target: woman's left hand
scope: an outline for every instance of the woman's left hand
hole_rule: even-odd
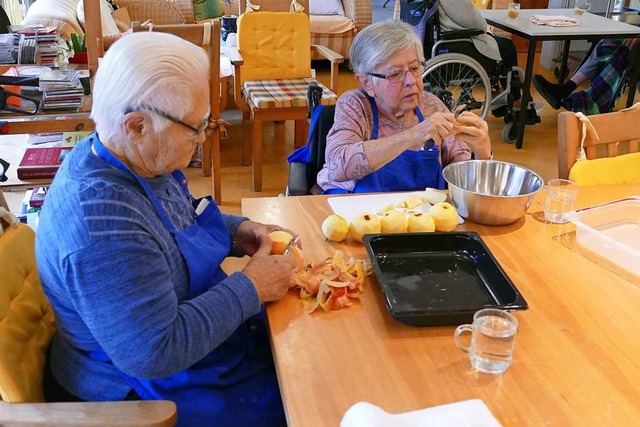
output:
[[[251,256],[255,254],[260,246],[265,245],[269,245],[271,248],[271,241],[268,235],[272,232],[278,230],[283,230],[288,232],[292,235],[296,234],[290,230],[289,230],[274,224],[264,224],[252,221],[242,221],[238,227],[234,238],[235,250],[240,254]],[[300,242],[297,246],[301,246]]]
[[[491,143],[490,141],[487,122],[474,113],[465,111],[457,116],[455,125],[456,139],[461,142],[463,142],[476,154],[476,158],[481,159],[488,159],[491,155]]]

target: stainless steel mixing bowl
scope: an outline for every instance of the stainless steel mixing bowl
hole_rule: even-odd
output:
[[[449,194],[460,216],[467,220],[486,225],[501,225],[510,224],[523,217],[538,191],[543,187],[543,180],[538,174],[524,167],[515,164],[493,160],[472,160],[453,163],[445,167],[443,173],[444,179],[448,184]]]

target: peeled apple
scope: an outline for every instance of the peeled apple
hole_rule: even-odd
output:
[[[380,220],[376,214],[370,213],[363,213],[356,216],[351,222],[349,226],[349,233],[351,238],[359,242],[362,242],[362,236],[365,234],[381,233],[381,225]]]
[[[349,232],[349,225],[346,219],[341,216],[336,214],[332,214],[327,217],[323,222],[321,227],[323,235],[326,239],[330,241],[341,242],[348,236]]]
[[[380,219],[382,233],[403,233],[407,231],[407,219],[405,214],[394,210],[392,210],[384,213]]]
[[[456,228],[458,221],[458,217],[457,212],[454,206],[447,202],[441,202],[435,204],[430,208],[429,213],[434,219],[436,230],[446,232],[452,231]]]
[[[415,213],[410,215],[408,219],[408,227],[407,231],[411,233],[416,232],[431,232],[435,231],[436,227],[434,220],[429,214],[423,213]]]

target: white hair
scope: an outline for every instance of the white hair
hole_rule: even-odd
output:
[[[93,102],[91,116],[95,123],[98,134],[104,139],[119,138],[123,136],[122,120],[126,110],[135,110],[139,107],[145,106],[155,108],[181,119],[193,110],[192,94],[207,89],[210,64],[206,52],[200,47],[173,35],[156,32],[141,32],[126,35],[111,46],[100,63],[95,78],[93,90]],[[154,130],[159,131],[167,125],[167,121],[157,115],[153,115]]]
[[[355,73],[362,74],[373,72],[375,68],[384,63],[392,56],[400,52],[411,49],[415,50],[419,61],[424,61],[424,49],[421,41],[413,27],[407,23],[397,20],[388,20],[369,25],[357,33],[350,49],[350,62]]]

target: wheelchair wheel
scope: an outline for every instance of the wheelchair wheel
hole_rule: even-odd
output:
[[[509,143],[513,143],[516,141],[517,137],[517,131],[516,133],[517,128],[518,127],[514,126],[514,121],[506,123],[502,131],[502,138],[504,142]]]
[[[427,61],[423,75],[423,81],[426,90],[435,94],[446,92],[447,96],[443,101],[452,112],[458,105],[465,104],[468,110],[473,111],[484,119],[488,111],[491,100],[491,82],[484,68],[472,58],[466,55],[455,53],[447,53],[433,57]]]

